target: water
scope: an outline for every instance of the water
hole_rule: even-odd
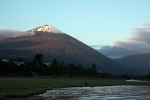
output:
[[[41,100],[150,100],[150,86],[101,86],[97,87],[80,87],[62,88],[52,90],[48,90],[46,93],[42,94],[41,94],[37,96],[32,97],[32,99]]]
[[[150,82],[150,81],[146,81],[140,80],[136,80],[130,79],[132,80],[127,80],[125,81],[132,82]]]

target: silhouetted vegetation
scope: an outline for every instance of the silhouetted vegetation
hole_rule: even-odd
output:
[[[131,79],[137,79],[135,78],[142,79],[150,79],[150,74],[148,74],[144,76],[136,76],[132,74],[133,75],[125,74],[115,75],[103,72],[98,72],[95,64],[91,65],[91,68],[86,68],[84,67],[80,64],[77,65],[73,64],[65,64],[64,61],[58,62],[55,58],[53,61],[50,65],[47,65],[43,63],[43,55],[41,54],[36,54],[33,60],[33,61],[24,62],[24,60],[23,59],[19,57],[16,61],[10,59],[8,62],[2,61],[0,61],[0,75],[3,76],[33,76],[37,75],[48,76],[67,76],[72,78],[76,76],[89,77],[89,76],[105,78],[114,78]]]
[[[146,79],[146,80],[150,79],[150,70],[149,72],[148,70],[148,74],[144,76],[138,76],[131,74],[132,75],[126,74],[115,75],[111,74],[102,72],[98,72],[96,68],[96,64],[93,63],[90,68],[86,68],[84,67],[80,64],[77,65],[73,64],[65,64],[64,61],[58,62],[55,58],[53,61],[50,65],[44,64],[42,60],[44,55],[40,54],[36,54],[33,60],[34,61],[30,61],[26,62],[21,58],[16,59],[18,60],[12,60],[11,58],[8,62],[8,60],[0,61],[0,76],[11,76],[9,77],[0,77],[0,99],[4,99],[19,98],[19,99],[24,97],[31,96],[35,94],[43,93],[49,88],[47,87],[56,88],[64,87],[81,86],[96,86],[123,85],[149,85],[149,82],[128,82],[121,79]],[[24,77],[19,78],[13,77],[15,76],[28,76],[23,78]],[[33,77],[29,78],[30,77],[31,76],[36,76],[38,77]],[[114,79],[109,79],[112,78]]]
[[[27,76],[40,75],[49,76],[47,75],[63,76],[67,76],[71,77],[78,76],[98,76],[99,74],[96,69],[96,65],[94,63],[93,66],[90,68],[83,68],[81,64],[77,65],[73,64],[64,64],[64,62],[63,61],[59,62],[58,63],[56,59],[54,59],[54,61],[49,65],[47,65],[42,62],[43,56],[42,54],[36,54],[33,61],[25,62],[19,65],[16,65],[19,63],[23,61],[24,60],[20,58],[19,57],[17,62],[16,64],[13,60],[9,60],[9,62],[7,62],[1,61],[0,64],[0,75],[6,75],[4,76],[11,75],[17,76],[20,75]]]
[[[43,56],[42,54],[36,54],[34,58],[35,63],[39,64],[40,66],[42,64]]]

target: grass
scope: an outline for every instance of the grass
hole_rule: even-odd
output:
[[[123,85],[150,85],[150,82],[128,82],[124,80],[118,79],[109,79],[93,78],[89,78],[79,77],[73,78],[55,77],[32,77],[28,78],[22,77],[7,77],[9,78],[4,77],[0,77],[0,99],[18,98],[23,98],[31,96],[35,94],[38,94],[43,93],[48,89],[58,88],[67,87],[81,87],[85,85],[84,82],[88,83],[88,85],[92,87],[93,86],[106,86]]]

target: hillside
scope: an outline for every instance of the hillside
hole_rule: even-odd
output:
[[[116,61],[124,65],[129,66],[133,66],[138,69],[141,69],[141,72],[146,73],[147,73],[148,70],[150,70],[150,53],[146,54],[144,54],[134,55],[126,56],[122,58],[118,59],[113,59]]]
[[[43,61],[46,62],[52,62],[54,58],[58,60],[58,61],[62,61],[62,60],[66,63],[82,64],[85,67],[91,67],[93,63],[95,63],[97,67],[98,70],[103,72],[118,73],[124,73],[124,72],[132,73],[132,70],[131,72],[128,70],[127,72],[127,66],[126,68],[122,65],[107,57],[88,46],[76,39],[66,34],[62,33],[54,33],[40,31],[37,31],[33,33],[35,33],[36,34],[31,36],[27,36],[12,38],[8,38],[0,41],[0,57],[3,58],[14,58],[23,57],[24,59],[33,60],[35,54],[40,53],[44,55],[44,57]]]

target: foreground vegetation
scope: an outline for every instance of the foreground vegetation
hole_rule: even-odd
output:
[[[34,61],[25,61],[21,58],[19,58],[16,60],[8,59],[10,60],[6,62],[1,60],[0,61],[0,76],[17,76],[22,76],[31,77],[39,75],[42,76],[69,76],[70,78],[78,76],[85,77],[92,77],[109,78],[114,78],[131,79],[135,78],[142,79],[150,79],[150,72],[149,70],[147,75],[145,75],[139,76],[131,74],[119,74],[119,75],[107,73],[105,72],[98,72],[95,64],[91,65],[91,67],[88,67],[88,68],[84,66],[84,67],[80,64],[77,65],[73,64],[65,64],[64,61],[58,62],[55,58],[54,60],[51,64],[47,65],[44,63],[43,62],[43,55],[41,54],[36,54],[34,59],[32,60]]]
[[[7,62],[3,61],[0,61],[0,100],[2,99],[6,99],[15,98],[15,99],[19,98],[24,98],[32,96],[36,94],[44,93],[46,90],[56,88],[70,87],[95,86],[104,86],[125,85],[150,85],[150,82],[128,82],[124,80],[129,79],[136,79],[149,80],[150,78],[150,71],[148,75],[144,76],[138,76],[125,74],[119,75],[115,75],[107,73],[100,73],[96,70],[96,66],[95,64],[91,65],[91,68],[87,68],[83,67],[82,66],[81,64],[77,65],[73,64],[66,64],[62,61],[58,63],[56,59],[49,65],[47,65],[42,62],[43,56],[42,54],[36,54],[34,59],[32,60],[34,61],[23,61],[23,59],[19,58],[18,59],[17,63],[11,59]]]
[[[150,82],[128,82],[124,80],[120,79],[106,79],[91,77],[76,77],[72,78],[66,77],[29,77],[31,78],[23,77],[0,77],[0,99],[18,98],[23,98],[31,96],[35,94],[37,94],[44,93],[46,90],[55,88],[70,87],[80,87],[85,86],[85,83],[89,84],[87,85],[90,86],[106,86],[123,85],[150,85]]]
[[[34,61],[23,61],[23,59],[22,58],[18,58],[18,60],[16,60],[8,59],[10,60],[6,62],[4,61],[0,61],[0,76],[8,76],[12,75],[17,76],[33,76],[37,75],[48,76],[56,75],[57,76],[68,76],[72,77],[76,75],[81,76],[98,76],[99,74],[96,69],[96,65],[95,64],[91,65],[91,68],[86,68],[81,66],[83,65],[79,64],[78,65],[72,64],[65,64],[64,61],[58,62],[55,58],[54,60],[51,64],[47,65],[44,63],[43,62],[43,55],[41,54],[36,54],[34,59],[32,60]]]

